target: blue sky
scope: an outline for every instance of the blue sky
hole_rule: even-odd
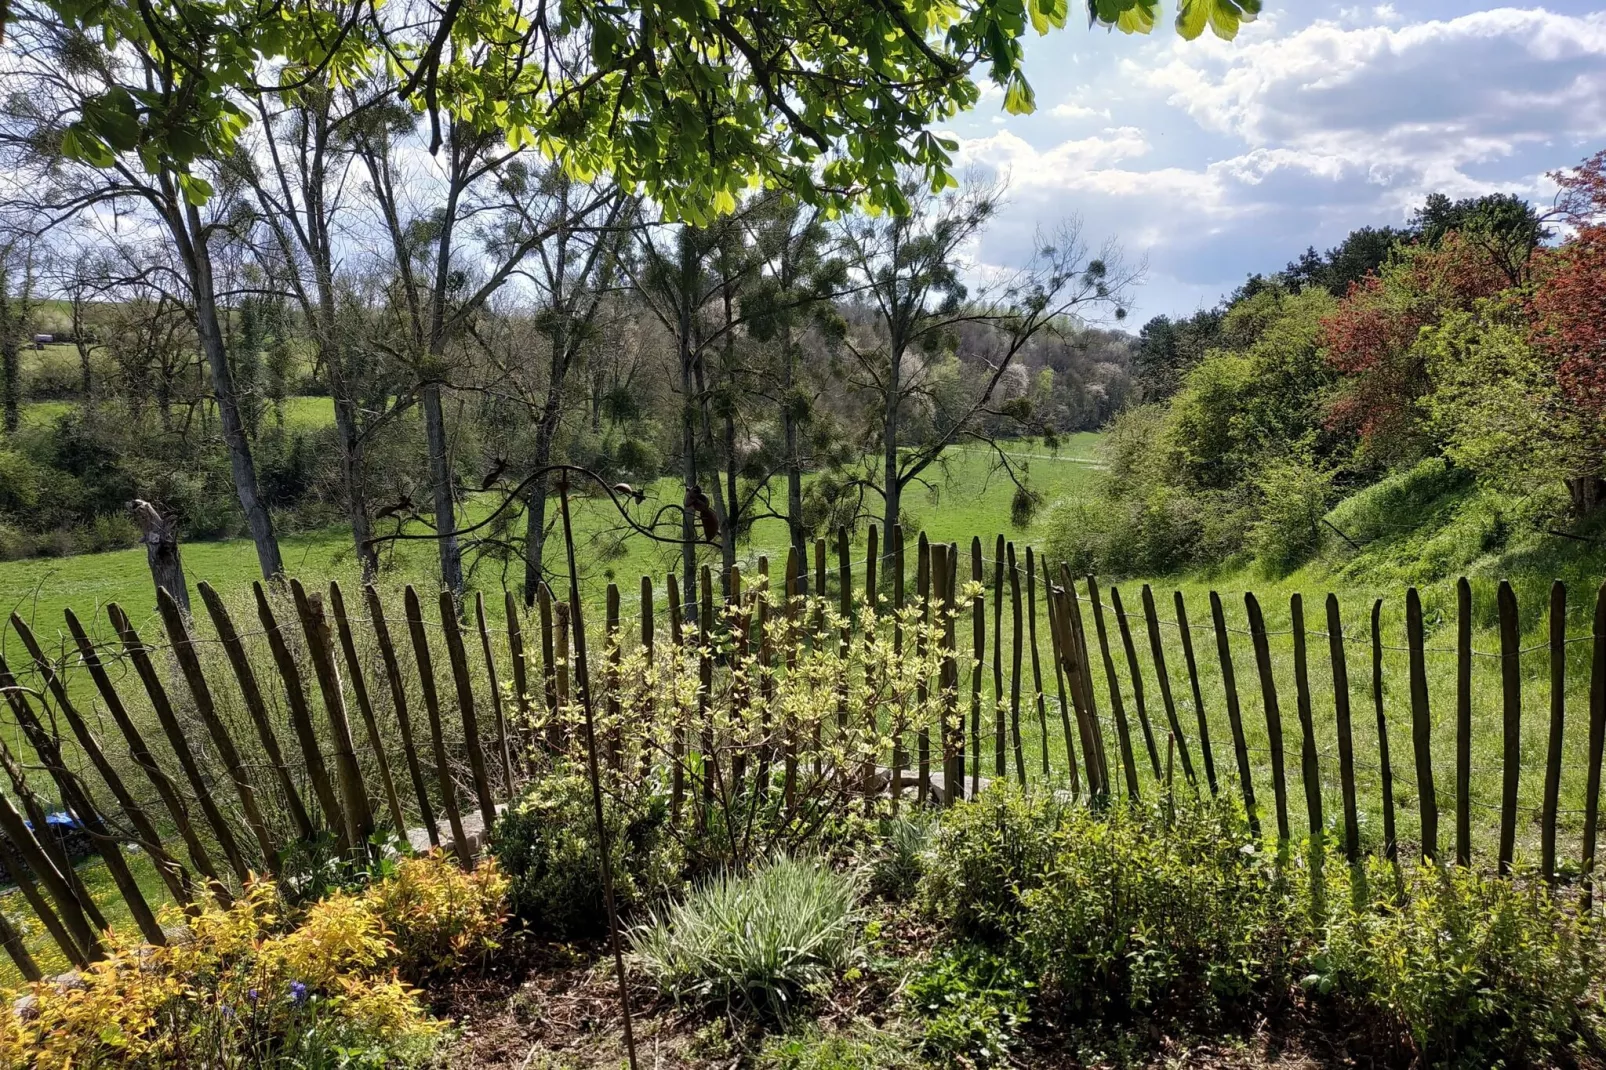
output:
[[[1510,190],[1547,205],[1554,191],[1544,172],[1569,166],[1606,145],[1606,10],[1580,0],[1530,7],[1404,0],[1376,5],[1313,0],[1265,0],[1266,12],[1233,42],[1180,40],[1165,22],[1150,37],[1128,37],[1075,25],[1029,43],[1026,68],[1038,100],[1035,114],[1018,118],[1002,112],[1002,94],[988,88],[979,107],[947,126],[961,141],[959,165],[1010,179],[1006,209],[976,251],[981,264],[1014,265],[1029,255],[1034,230],[1077,215],[1094,244],[1112,237],[1149,266],[1130,323],[1212,304],[1252,271],[1274,271],[1309,245],[1328,248],[1359,225],[1402,222],[1430,191],[1459,196]]]

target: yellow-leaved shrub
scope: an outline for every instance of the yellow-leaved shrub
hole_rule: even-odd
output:
[[[437,853],[401,860],[394,876],[369,888],[364,895],[370,906],[384,920],[403,976],[418,980],[446,970],[477,964],[498,947],[497,940],[508,918],[508,880],[491,857],[472,871],[465,871]]]
[[[0,997],[0,1070],[63,1070],[99,1067],[330,1065],[358,1068],[419,1066],[432,1060],[448,1024],[432,1018],[408,980],[481,958],[493,948],[506,916],[506,882],[490,861],[469,874],[438,854],[402,861],[396,875],[357,894],[340,892],[318,902],[292,922],[281,915],[279,894],[272,882],[253,883],[226,908],[210,904],[192,916],[171,909],[164,920],[170,929],[188,932],[165,947],[137,946],[109,936],[107,957],[70,980],[42,982]]]

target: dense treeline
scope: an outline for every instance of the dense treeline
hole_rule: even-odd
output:
[[[1111,421],[1107,477],[1097,500],[1065,503],[1056,521],[1057,549],[1084,568],[1145,574],[1252,559],[1273,572],[1287,572],[1329,544],[1353,553],[1378,538],[1432,519],[1447,536],[1427,549],[1428,571],[1444,574],[1528,532],[1586,539],[1599,518],[1606,466],[1606,179],[1606,153],[1553,177],[1560,189],[1553,208],[1542,213],[1516,196],[1430,197],[1405,227],[1362,228],[1323,255],[1312,248],[1275,275],[1255,275],[1219,306],[1178,320],[1158,316],[1141,328],[1134,368],[1136,403]]]
[[[670,475],[686,489],[633,506],[636,521],[683,543],[687,578],[700,549],[729,563],[756,519],[784,517],[797,544],[835,524],[900,518],[904,490],[936,480],[949,447],[1026,433],[1051,437],[1100,426],[1127,403],[1132,337],[1088,324],[1120,319],[1135,277],[1114,248],[1089,249],[1072,221],[1039,236],[1025,263],[977,269],[968,256],[1004,192],[977,180],[939,194],[911,173],[902,188],[909,214],[831,213],[782,192],[759,192],[701,225],[677,222],[603,178],[585,183],[466,120],[441,127],[394,101],[389,83],[250,99],[258,113],[231,155],[192,161],[185,180],[121,153],[90,161],[64,152],[59,116],[85,108],[94,89],[122,78],[115,55],[57,24],[24,21],[13,36],[19,91],[0,104],[0,149],[9,168],[0,254],[0,557],[131,546],[140,535],[126,505],[150,500],[187,539],[250,535],[265,575],[279,570],[278,537],[286,531],[344,523],[365,574],[381,568],[397,533],[436,534],[442,580],[461,589],[466,564],[488,555],[514,563],[528,598],[551,567],[542,550],[555,519],[553,464],[572,464],[633,489]],[[1037,503],[1025,473],[1010,468],[1023,512]]]

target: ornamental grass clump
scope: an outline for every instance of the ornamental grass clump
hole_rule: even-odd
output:
[[[664,991],[678,1000],[778,1019],[854,962],[860,950],[857,881],[817,860],[780,858],[747,875],[724,875],[713,879],[635,929],[630,934],[634,962]]]

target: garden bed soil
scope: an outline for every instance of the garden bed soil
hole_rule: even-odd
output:
[[[444,1062],[454,1070],[615,1070],[626,1065],[626,1050],[612,959],[605,944],[561,945],[514,937],[483,971],[465,973],[428,990],[433,1010],[457,1023],[458,1033]],[[1155,1070],[1187,1067],[1208,1070],[1329,1070],[1333,1068],[1408,1067],[1412,1061],[1407,1049],[1348,1031],[1344,1022],[1311,1019],[1296,1005],[1275,1028],[1264,1022],[1244,1022],[1237,1037],[1192,1037],[1134,1034],[1122,1045],[1139,1054],[1127,1058],[1078,1056],[1061,1032],[1030,1030],[1013,1061],[1023,1070],[1097,1070],[1118,1066]],[[672,1004],[638,981],[632,984],[633,1026],[640,1069],[740,1070],[755,1066],[764,1032]],[[810,1019],[826,1032],[885,1027],[892,995],[874,981],[843,984],[811,1008]]]

